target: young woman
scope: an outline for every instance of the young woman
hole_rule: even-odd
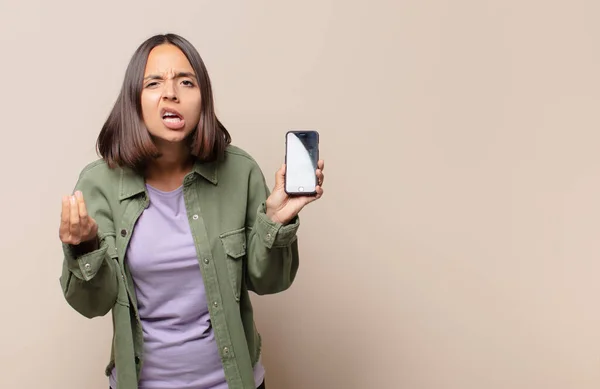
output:
[[[112,312],[114,331],[111,356],[106,372],[112,389],[245,389],[264,388],[265,370],[261,362],[261,338],[255,326],[249,291],[260,295],[280,292],[290,287],[298,268],[297,215],[304,206],[322,196],[323,161],[319,161],[316,173],[319,184],[316,197],[288,197],[284,190],[285,165],[277,171],[274,190],[270,193],[260,168],[250,155],[231,144],[230,135],[215,115],[210,79],[200,55],[188,41],[175,34],[152,36],[136,50],[127,69],[121,92],[99,135],[97,145],[102,158],[86,166],[81,172],[73,195],[63,197],[60,233],[64,254],[61,284],[66,301],[88,319]]]

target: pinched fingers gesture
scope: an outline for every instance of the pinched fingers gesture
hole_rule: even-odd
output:
[[[81,191],[76,191],[74,195],[68,196],[64,196],[62,200],[62,206],[61,219],[59,233],[61,241],[66,244],[77,245],[97,239],[98,227],[96,221],[88,214],[85,202]]]

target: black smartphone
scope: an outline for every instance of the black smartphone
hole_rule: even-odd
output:
[[[286,165],[285,182],[285,190],[288,195],[312,195],[316,194],[317,179],[316,174],[317,166],[319,158],[319,133],[314,130],[291,130],[286,133],[286,146],[285,161]]]

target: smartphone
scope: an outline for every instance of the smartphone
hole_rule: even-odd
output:
[[[285,182],[285,190],[288,195],[312,195],[316,194],[317,179],[316,174],[317,165],[319,158],[319,133],[314,130],[291,130],[286,133],[286,144],[285,161],[286,165]]]

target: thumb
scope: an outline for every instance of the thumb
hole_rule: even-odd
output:
[[[284,185],[285,176],[286,166],[287,165],[283,164],[282,165],[276,173],[275,178],[275,187],[283,187]]]

